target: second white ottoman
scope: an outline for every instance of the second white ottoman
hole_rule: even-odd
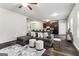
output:
[[[44,46],[44,42],[41,40],[37,40],[36,43],[36,49],[39,50],[43,50]]]
[[[36,39],[30,39],[29,42],[29,46],[31,47],[35,47],[35,45]]]

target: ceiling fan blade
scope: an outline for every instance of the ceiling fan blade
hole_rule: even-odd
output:
[[[31,4],[37,5],[39,3],[28,3]]]
[[[32,7],[29,5],[26,6],[31,10],[32,10]]]

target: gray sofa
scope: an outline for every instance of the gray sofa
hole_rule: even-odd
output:
[[[31,39],[42,40],[44,41],[44,47],[51,47],[53,44],[53,37],[50,37],[46,38],[48,37],[44,38],[38,37],[40,38],[36,37],[34,37],[29,35],[27,36],[23,36],[17,37],[17,44],[19,44],[23,46],[27,44],[29,44],[29,40]]]

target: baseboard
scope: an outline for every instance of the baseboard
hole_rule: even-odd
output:
[[[79,51],[79,47],[74,43],[73,42],[74,47],[78,50],[76,51]]]
[[[66,38],[66,34],[59,34],[58,36],[61,38]]]
[[[66,34],[59,34],[59,36],[66,36]]]
[[[14,41],[11,41],[3,43],[0,44],[0,49],[10,46],[16,44],[16,40],[12,40]]]

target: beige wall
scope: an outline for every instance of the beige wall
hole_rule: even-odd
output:
[[[73,9],[68,19],[68,28],[70,24],[71,31],[73,34],[73,43],[75,47],[79,50],[79,38],[77,37],[79,37],[78,33],[77,35],[79,28],[78,30],[79,26],[78,28],[79,18],[78,19],[79,15],[78,14],[79,10],[79,4],[76,4]],[[72,21],[70,20],[73,20],[73,24],[71,24]]]
[[[28,31],[30,31],[34,29],[35,30],[43,30],[43,23],[40,21],[29,21],[28,24]]]
[[[63,35],[66,34],[66,21],[68,20],[64,19],[63,20],[59,20],[59,35]]]
[[[21,36],[26,35],[27,30],[27,26],[26,23],[27,25],[26,17],[17,13],[4,9],[0,8],[0,43],[8,42],[9,41],[16,40],[17,35],[18,36]]]

